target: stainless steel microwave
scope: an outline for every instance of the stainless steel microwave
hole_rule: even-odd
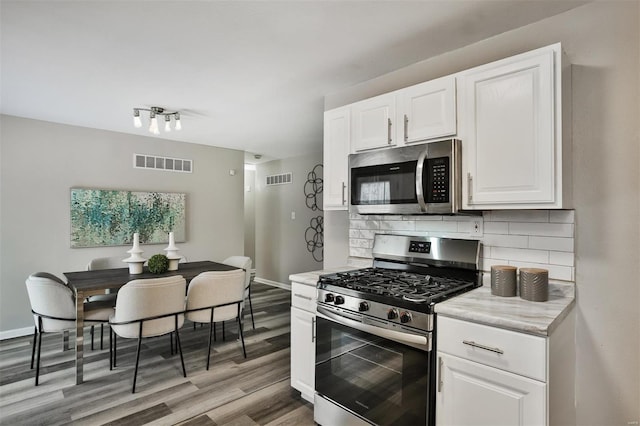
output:
[[[417,145],[359,153],[349,155],[350,191],[350,211],[361,214],[455,214],[461,209],[461,144],[457,138]]]

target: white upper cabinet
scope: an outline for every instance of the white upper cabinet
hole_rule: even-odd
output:
[[[324,139],[323,170],[324,174],[323,181],[323,210],[347,210],[348,206],[348,157],[350,150],[351,116],[349,107],[343,107],[337,109],[326,111],[324,115]]]
[[[395,121],[396,109],[396,94],[393,92],[386,94],[374,97],[351,105],[352,123],[353,122],[351,147],[353,152],[376,148],[390,147],[398,144],[394,133],[397,126]]]
[[[396,129],[401,131],[399,137],[402,143],[418,142],[448,136],[455,135],[457,130],[456,121],[456,102],[455,77],[448,76],[413,86],[397,91],[398,97],[398,123],[403,124]]]
[[[562,81],[562,55],[560,45],[556,44],[475,68],[459,74],[458,85],[460,126],[459,133],[462,141],[463,177],[467,182],[463,187],[463,209],[567,208],[568,204],[569,166],[570,156],[563,149],[569,147],[570,135],[563,140],[563,118],[562,91],[569,86]]]

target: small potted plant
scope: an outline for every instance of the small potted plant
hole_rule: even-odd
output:
[[[150,272],[156,274],[160,274],[168,271],[169,265],[169,259],[163,254],[158,254],[151,256],[148,262],[148,268]]]

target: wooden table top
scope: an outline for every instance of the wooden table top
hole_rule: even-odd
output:
[[[64,275],[67,278],[69,287],[77,291],[87,291],[111,288],[119,288],[130,281],[138,279],[159,278],[163,277],[181,275],[188,282],[200,273],[210,271],[224,271],[233,270],[238,268],[225,264],[209,261],[200,261],[196,262],[191,262],[179,263],[178,270],[174,271],[170,271],[162,274],[152,274],[145,265],[141,274],[129,274],[129,267],[122,268],[71,272],[65,272]]]

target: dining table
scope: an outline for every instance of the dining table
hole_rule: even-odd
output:
[[[200,273],[210,271],[225,271],[237,269],[236,267],[211,261],[181,262],[177,270],[160,273],[151,273],[147,267],[143,267],[143,272],[138,274],[130,274],[128,267],[87,271],[64,272],[69,287],[74,291],[76,303],[76,337],[75,342],[76,384],[81,384],[83,380],[84,321],[84,302],[86,298],[93,295],[104,294],[106,289],[118,289],[133,280],[165,277],[181,275],[188,283]]]

